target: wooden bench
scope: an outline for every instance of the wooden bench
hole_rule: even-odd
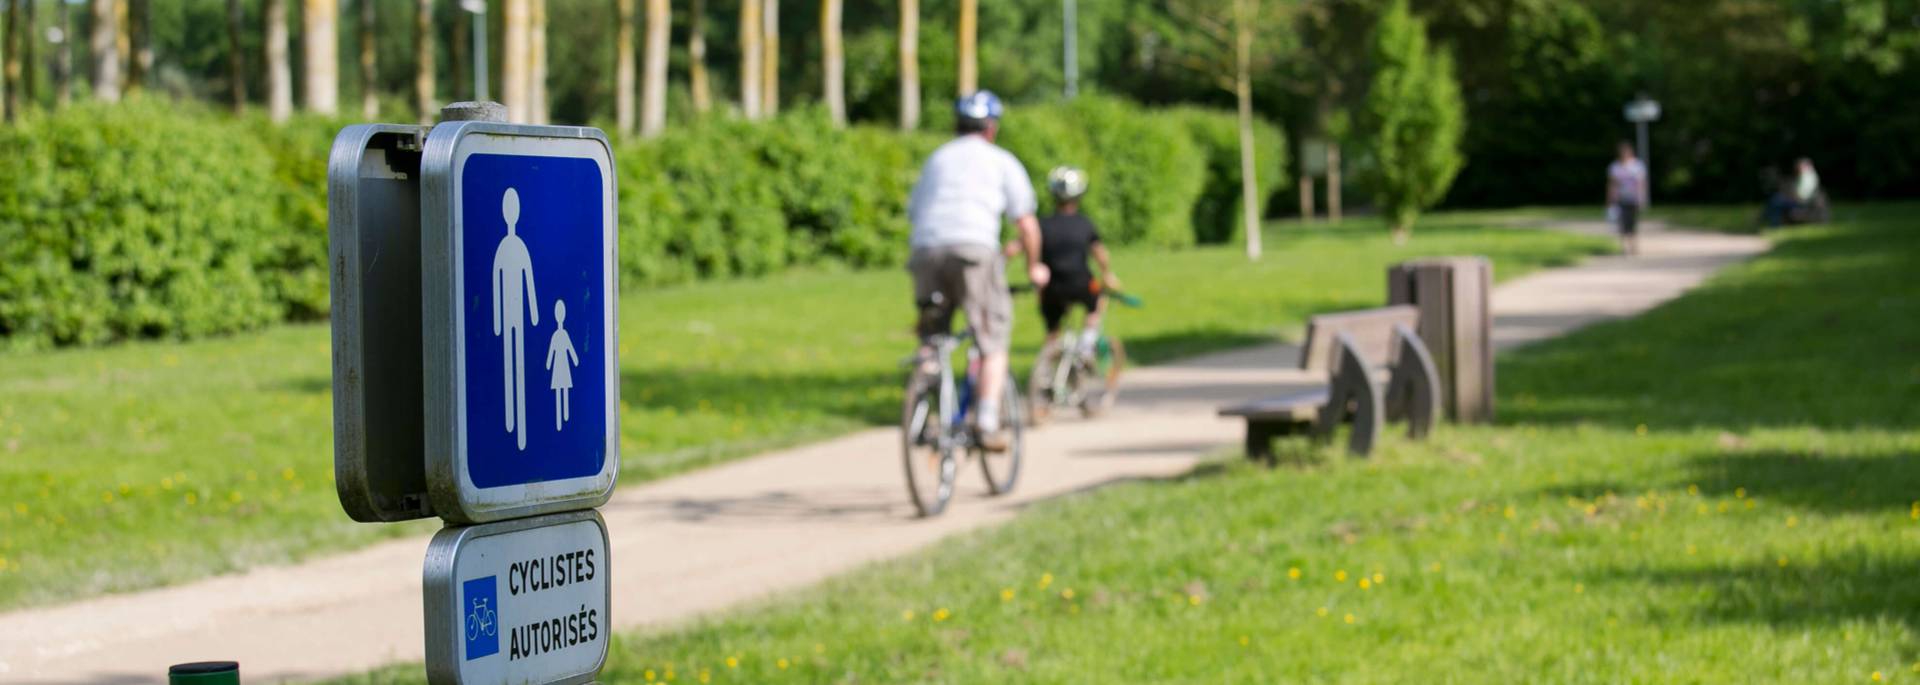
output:
[[[1272,439],[1309,432],[1318,441],[1330,440],[1337,425],[1350,421],[1353,426],[1347,447],[1351,455],[1367,456],[1385,420],[1406,420],[1410,438],[1425,438],[1433,424],[1440,404],[1438,372],[1428,350],[1417,334],[1418,309],[1402,305],[1310,317],[1306,341],[1300,356],[1300,368],[1316,376],[1326,374],[1327,381],[1287,389],[1279,394],[1219,409],[1221,416],[1243,417],[1247,422],[1246,451],[1248,458],[1267,460],[1273,459]]]

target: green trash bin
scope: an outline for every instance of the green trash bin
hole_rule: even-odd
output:
[[[169,668],[168,677],[169,685],[240,685],[238,662],[224,661],[210,661],[174,665]]]

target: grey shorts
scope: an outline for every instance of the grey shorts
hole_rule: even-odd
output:
[[[912,276],[915,302],[919,313],[917,333],[923,340],[931,336],[951,333],[952,316],[956,308],[964,313],[975,334],[978,346],[986,353],[1004,353],[1009,349],[1013,315],[1002,256],[997,248],[974,245],[954,245],[914,249],[908,263],[908,269]]]

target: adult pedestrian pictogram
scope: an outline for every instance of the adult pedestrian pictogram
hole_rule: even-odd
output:
[[[516,233],[521,208],[518,193],[509,187],[503,195],[501,211],[506,225],[506,234],[495,250],[492,269],[493,309],[493,330],[502,343],[505,430],[516,435],[517,448],[524,451],[527,444],[524,340],[526,327],[539,325],[539,308],[531,257],[525,243]]]

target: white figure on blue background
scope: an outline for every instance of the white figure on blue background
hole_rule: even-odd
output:
[[[572,367],[579,364],[580,360],[565,328],[566,309],[563,300],[556,300],[554,307],[555,332],[551,338],[544,365],[551,371],[550,388],[555,392],[556,431],[562,430],[564,422],[570,418],[570,391],[573,386]]]
[[[524,329],[529,325],[538,326],[538,312],[531,258],[525,243],[516,234],[516,225],[521,212],[517,190],[509,188],[504,193],[502,210],[507,232],[497,248],[492,266],[493,332],[502,338],[504,388],[506,396],[505,409],[505,425],[507,432],[516,434],[518,449],[526,449],[525,411],[526,407],[524,363]],[[531,324],[525,321],[530,314]]]

